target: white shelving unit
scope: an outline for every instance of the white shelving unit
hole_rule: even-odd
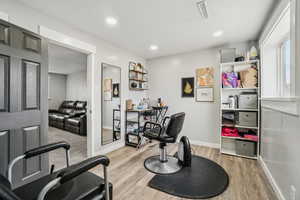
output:
[[[220,64],[221,69],[220,72],[220,87],[221,85],[220,94],[221,99],[220,112],[220,152],[223,154],[242,157],[243,158],[253,159],[257,159],[260,151],[260,91],[260,65],[259,60],[252,60],[250,61],[241,62],[223,63]],[[253,65],[254,63],[257,67],[258,73],[258,87],[252,88],[223,88],[222,81],[222,72],[223,72],[230,68],[234,68],[238,66],[242,66]],[[244,92],[253,92],[257,93],[258,98],[257,99],[257,103],[258,107],[256,109],[230,108],[223,108],[222,103],[225,99],[227,99],[229,95],[238,95]],[[237,124],[222,124],[222,115],[224,111],[231,111],[236,113],[245,111],[248,112],[257,112],[257,127],[241,126]],[[248,138],[238,137],[234,137],[222,136],[222,127],[234,127],[240,129],[250,129],[256,131],[258,138],[258,142]],[[237,153],[235,148],[236,140],[249,141],[256,142],[256,156],[252,157],[253,156],[242,155]]]

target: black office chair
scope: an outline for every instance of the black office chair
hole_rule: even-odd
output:
[[[109,159],[105,156],[99,156],[93,157],[71,166],[69,166],[69,153],[70,145],[65,142],[57,142],[59,143],[50,144],[33,149],[16,158],[10,162],[8,172],[8,179],[0,175],[0,199],[3,200],[73,200],[84,200],[99,199],[112,200],[112,184],[108,184],[107,171],[107,167],[109,164]],[[12,171],[14,164],[21,160],[31,158],[54,150],[60,148],[64,148],[66,151],[67,163],[67,167],[63,169],[45,176],[37,180],[12,190],[11,184],[12,176]],[[87,171],[99,165],[104,165],[104,179]]]
[[[150,157],[145,160],[144,164],[145,168],[151,172],[158,174],[170,174],[178,172],[182,167],[178,161],[178,159],[172,156],[167,155],[166,147],[167,143],[175,143],[179,134],[182,129],[185,117],[185,113],[178,113],[169,117],[165,117],[165,118],[162,124],[163,125],[151,122],[146,122],[144,126],[144,136],[150,139],[159,141],[160,155]],[[168,123],[166,123],[168,119]]]

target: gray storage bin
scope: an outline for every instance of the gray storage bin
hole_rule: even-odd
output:
[[[221,59],[221,63],[234,62],[236,54],[236,49],[234,48],[224,48],[220,50]]]
[[[236,153],[239,155],[247,156],[251,157],[255,157],[257,153],[256,150],[256,144],[257,146],[256,142],[248,141],[238,140],[237,139],[235,143],[236,149]]]
[[[242,126],[257,127],[257,112],[239,112],[238,121],[238,125]]]
[[[241,94],[239,97],[239,108],[244,109],[257,109],[257,94]]]

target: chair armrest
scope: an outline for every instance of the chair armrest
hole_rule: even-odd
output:
[[[57,177],[61,177],[60,182],[62,184],[68,181],[93,168],[97,166],[98,165],[103,165],[106,167],[108,166],[110,162],[107,156],[96,156],[92,158],[90,158],[88,159],[72,166],[66,169],[59,173]]]
[[[40,192],[38,196],[37,200],[44,200],[47,193],[54,187],[67,182],[72,179],[89,170],[97,166],[98,165],[104,165],[104,173],[105,191],[104,195],[106,200],[109,200],[109,188],[107,172],[107,167],[109,164],[109,159],[105,156],[97,156],[86,160],[67,168],[62,170],[57,176],[57,178],[49,182]],[[100,182],[99,185],[101,184]]]
[[[69,118],[79,117],[81,118],[87,115],[85,114],[87,113],[77,113],[75,112],[71,114],[70,113]]]
[[[0,199],[11,200],[21,200],[20,198],[15,195],[11,189],[4,186],[2,187],[0,182]]]
[[[50,109],[49,108],[48,113],[59,113],[59,111],[54,109]]]
[[[65,148],[63,149],[68,150],[70,149],[70,145],[66,142],[62,141],[63,142],[59,142],[45,145],[29,150],[24,153],[25,157],[24,158],[26,159],[39,155],[55,150],[59,148]]]
[[[162,125],[163,126],[165,127],[166,120],[171,118],[168,116],[164,118]]]

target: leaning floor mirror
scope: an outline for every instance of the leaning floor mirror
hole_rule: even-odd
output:
[[[121,87],[120,82],[121,84],[121,68],[119,67],[103,63],[101,67],[102,67],[102,134],[101,138],[102,142],[102,145],[110,144],[120,139],[121,135],[121,95],[120,91]]]

